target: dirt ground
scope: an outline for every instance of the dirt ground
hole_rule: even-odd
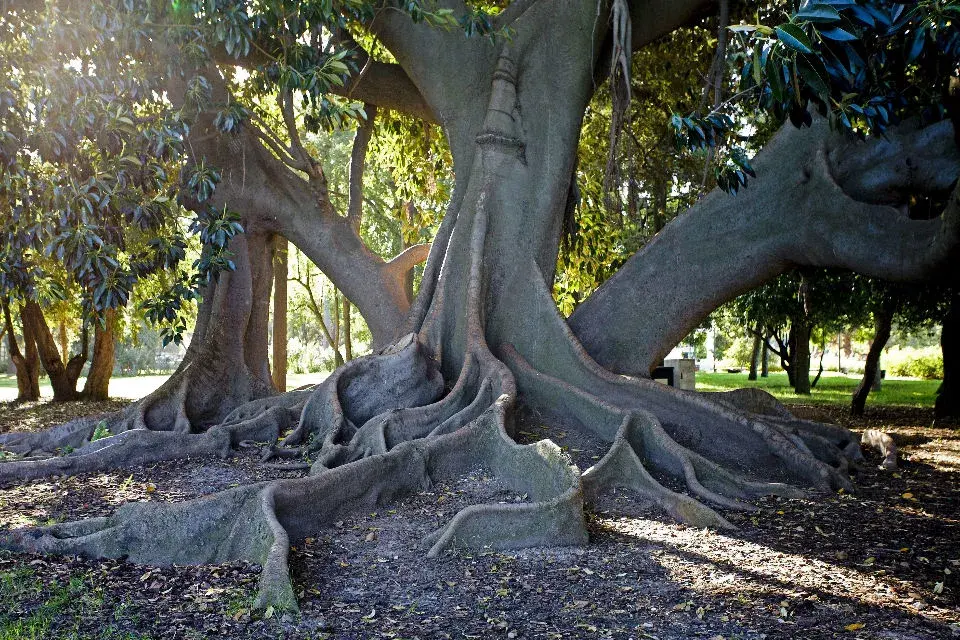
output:
[[[841,409],[798,407],[803,417],[829,419],[859,430],[870,426],[891,432],[901,449],[901,469],[895,473],[879,471],[876,453],[855,476],[857,493],[816,496],[809,500],[763,498],[756,514],[725,513],[740,529],[728,534],[680,526],[623,493],[604,496],[590,511],[591,544],[583,548],[530,549],[518,552],[458,551],[428,560],[419,540],[469,503],[522,500],[479,470],[464,479],[348,519],[295,544],[291,559],[301,613],[250,615],[259,569],[249,565],[152,568],[115,560],[33,556],[0,552],[0,639],[43,638],[113,638],[119,640],[214,638],[512,638],[761,639],[875,638],[913,640],[960,637],[960,431],[932,427],[928,410],[872,408],[865,419],[851,421]],[[14,528],[110,513],[129,500],[179,501],[251,481],[302,473],[264,468],[250,452],[228,460],[200,459],[0,487],[0,528]],[[77,415],[115,408],[117,404],[0,405],[0,431],[34,429]],[[533,422],[525,425],[524,439],[552,436],[583,468],[598,454],[594,443],[573,441],[571,434],[551,432]]]

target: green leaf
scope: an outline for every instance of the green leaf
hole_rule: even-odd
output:
[[[801,9],[793,18],[815,22],[832,22],[840,20],[840,16],[836,9],[828,4],[816,3],[807,6]]]
[[[799,55],[796,60],[797,68],[801,76],[810,88],[825,102],[829,95],[828,75],[823,63],[817,56]]]
[[[766,68],[766,73],[767,77],[773,97],[778,102],[783,102],[785,95],[785,86],[783,78],[781,65],[776,61],[775,56],[769,55],[767,59]]]
[[[796,51],[803,53],[813,53],[812,44],[805,32],[797,25],[786,23],[775,28],[779,40],[783,42],[788,47]]]

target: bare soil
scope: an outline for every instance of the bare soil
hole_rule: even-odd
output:
[[[582,548],[458,551],[428,560],[419,540],[470,503],[524,501],[479,469],[466,478],[356,516],[296,543],[291,560],[301,614],[250,615],[259,567],[247,565],[151,568],[124,562],[0,553],[0,637],[8,638],[605,638],[745,638],[875,638],[913,640],[960,637],[960,431],[929,427],[933,415],[921,409],[869,408],[867,418],[851,420],[841,408],[795,407],[804,417],[838,422],[855,429],[878,428],[891,433],[901,449],[901,469],[895,473],[880,471],[875,451],[855,477],[858,493],[815,496],[809,500],[768,498],[757,502],[757,514],[725,513],[740,528],[731,535],[677,525],[623,492],[606,495],[590,510],[591,545]],[[243,451],[229,460],[195,459],[64,479],[52,478],[0,488],[0,528],[12,528],[107,514],[129,500],[179,501],[249,482],[303,474],[260,465],[255,451]],[[121,403],[0,405],[0,431],[35,429],[79,415],[117,408]],[[603,452],[594,442],[525,421],[521,438],[553,437],[583,469]],[[45,616],[49,624],[33,635],[3,635],[3,631]]]

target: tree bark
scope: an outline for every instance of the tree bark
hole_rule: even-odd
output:
[[[68,356],[70,346],[68,340],[67,328],[65,319],[61,318],[59,322],[59,337],[60,351],[64,359],[64,364],[66,364],[66,359]]]
[[[288,340],[287,329],[287,314],[288,304],[287,289],[288,267],[288,241],[280,235],[275,235],[273,241],[273,269],[274,273],[273,296],[274,303],[273,314],[273,329],[272,334],[273,356],[272,378],[274,387],[281,392],[287,391],[287,344]]]
[[[949,189],[960,171],[960,152],[953,143],[952,125],[945,121],[919,130],[908,124],[890,130],[888,138],[859,143],[833,131],[818,117],[811,128],[796,129],[788,122],[753,161],[759,177],[734,196],[715,189],[684,214],[677,217],[574,311],[568,322],[586,349],[599,363],[618,372],[646,376],[665,354],[718,306],[796,266],[840,267],[892,281],[923,280],[946,263],[960,233],[960,187],[956,187],[940,220],[910,220],[891,205],[904,202],[910,192],[942,192]],[[649,322],[651,317],[668,317],[671,322]]]
[[[960,418],[960,290],[955,290],[951,296],[950,307],[942,322],[941,343],[944,371],[944,377],[938,389],[935,404],[934,412],[937,419],[949,419],[954,420]]]
[[[767,378],[769,375],[769,350],[766,338],[762,342],[761,351],[762,349],[761,362],[761,378]]]
[[[68,358],[65,365],[57,346],[55,338],[51,332],[39,304],[34,301],[28,301],[22,306],[21,317],[25,327],[29,326],[34,336],[41,363],[50,380],[54,395],[52,399],[56,402],[78,400],[77,384],[82,368],[87,359],[88,340],[86,326],[81,337],[81,353]]]
[[[760,336],[754,333],[751,353],[748,380],[753,381],[757,381],[757,373],[760,356],[761,342]]]
[[[343,330],[344,360],[348,362],[353,359],[353,350],[351,330],[351,304],[347,297],[343,295]]]
[[[115,358],[115,333],[117,321],[115,310],[111,309],[104,312],[103,325],[99,320],[95,321],[94,343],[91,361],[86,380],[81,394],[83,398],[94,400],[106,400],[109,396],[109,383],[113,373]]]
[[[882,351],[891,336],[893,318],[897,308],[897,299],[890,298],[875,313],[875,334],[867,355],[862,379],[853,394],[851,404],[851,414],[856,415],[863,415],[867,398],[876,380],[880,374],[880,359]]]
[[[24,348],[22,353],[18,345],[9,308],[9,301],[4,298],[3,303],[4,320],[11,359],[15,367],[18,391],[17,401],[35,401],[40,399],[39,378],[40,365],[38,353],[33,333],[28,324],[22,321],[23,327]]]
[[[791,348],[792,355],[791,362],[793,373],[794,392],[799,395],[810,395],[811,391],[810,373],[811,363],[811,356],[810,343],[812,327],[810,318],[812,311],[811,307],[810,284],[806,275],[802,275],[798,294],[801,304],[796,317],[791,319]]]

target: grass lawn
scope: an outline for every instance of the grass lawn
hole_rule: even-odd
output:
[[[833,372],[825,372],[810,396],[800,396],[795,394],[789,385],[786,373],[771,373],[768,378],[760,378],[756,381],[747,381],[747,373],[718,373],[696,372],[696,388],[700,391],[726,391],[738,388],[756,386],[764,389],[785,403],[828,404],[849,405],[852,394],[860,380],[859,376],[838,374]],[[868,405],[887,405],[921,407],[932,407],[940,380],[902,379],[888,379],[883,381],[881,392],[872,392],[867,401]]]
[[[160,386],[170,375],[155,375],[133,376],[128,377],[118,376],[113,377],[110,382],[110,397],[115,398],[138,399],[148,394]],[[319,383],[328,375],[325,371],[318,373],[294,374],[288,375],[288,389],[292,390],[303,385]],[[16,378],[12,375],[0,375],[0,401],[11,401],[15,399],[17,394]],[[40,379],[40,388],[41,396],[45,398],[52,398],[53,394],[49,381],[45,376]],[[85,379],[81,378],[78,384],[78,389],[83,387]]]

